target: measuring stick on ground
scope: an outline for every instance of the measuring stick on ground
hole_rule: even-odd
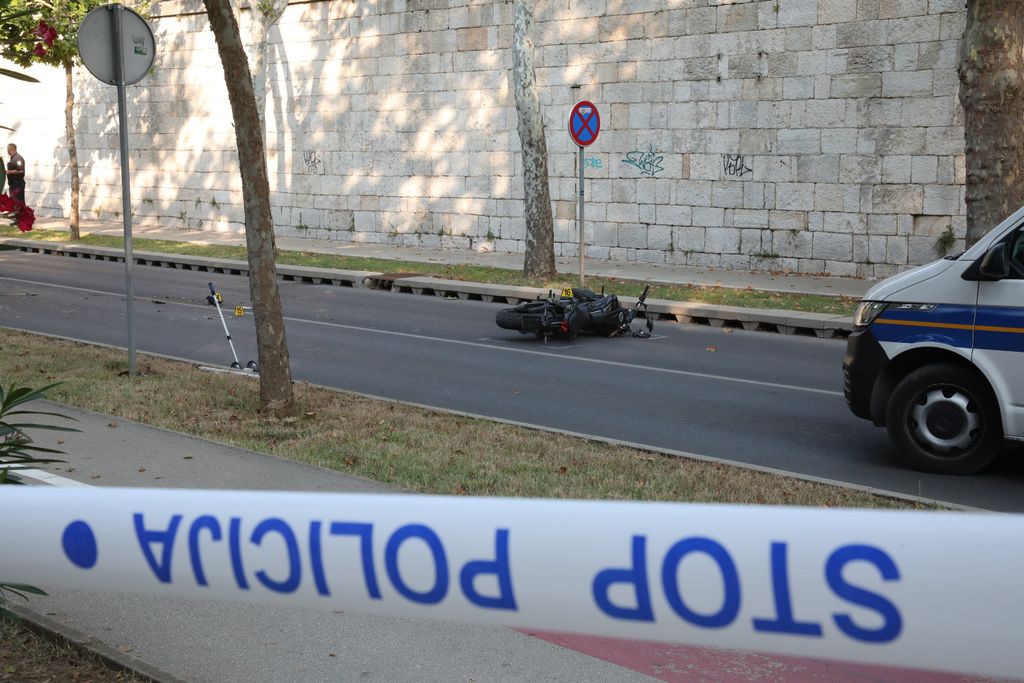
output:
[[[220,296],[216,291],[212,283],[208,283],[209,289],[211,293],[211,299],[216,307],[234,360],[231,364],[231,368],[242,369],[233,344],[232,338],[228,330],[224,316],[220,304]]]

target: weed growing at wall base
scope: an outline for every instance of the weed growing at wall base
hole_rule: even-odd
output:
[[[935,245],[935,250],[938,256],[944,257],[952,251],[956,238],[954,233],[951,227],[948,227],[937,239]]]

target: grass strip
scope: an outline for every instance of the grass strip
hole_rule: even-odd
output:
[[[463,281],[540,287],[558,290],[573,283],[571,279],[539,280],[526,278],[517,270],[462,264],[449,264],[367,258],[278,249],[277,260],[280,264],[347,270],[364,270],[380,272],[409,272]],[[851,316],[858,300],[850,297],[794,294],[712,286],[657,284],[652,296],[659,299],[763,309],[778,309]],[[246,248],[242,246],[216,245],[137,238],[133,239],[133,248],[142,251],[247,260]],[[638,296],[647,282],[612,278],[588,277],[588,287],[598,291],[604,288],[621,296]],[[64,243],[69,242],[67,232],[45,230],[21,233],[7,225],[0,229],[0,236]],[[85,235],[75,244],[123,249],[123,238],[114,236]]]
[[[48,683],[65,682],[86,683],[148,683],[151,679],[139,677],[129,672],[113,669],[100,658],[78,647],[39,635],[22,623],[0,618],[0,682],[25,683]]]
[[[922,506],[882,496],[719,464],[658,454],[382,401],[298,383],[295,388],[301,411],[296,418],[275,419],[258,414],[258,385],[251,378],[202,371],[190,364],[139,354],[139,375],[128,377],[122,351],[0,329],[0,383],[36,386],[61,381],[47,396],[58,402],[384,482],[411,491],[450,495],[766,504],[842,507],[912,508]],[[70,467],[74,465],[74,453],[67,454]]]

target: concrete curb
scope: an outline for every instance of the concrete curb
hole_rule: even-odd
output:
[[[38,635],[51,641],[67,645],[79,652],[97,657],[111,668],[131,673],[152,683],[189,683],[146,662],[120,651],[77,630],[19,604],[8,604],[7,608],[18,616],[24,626]]]
[[[541,288],[450,280],[431,276],[402,276],[370,271],[352,271],[277,264],[278,275],[281,280],[354,287],[367,287],[409,294],[438,296],[510,305],[545,297],[550,290]],[[756,309],[692,302],[648,299],[648,312],[658,320],[825,338],[846,338],[853,329],[852,317],[777,309]],[[250,270],[247,262],[229,259],[139,251],[134,251],[133,256],[137,265],[174,268],[246,276]],[[125,261],[123,251],[119,249],[78,245],[55,244],[4,237],[0,243],[27,252],[121,262]],[[623,305],[630,305],[637,300],[632,297],[622,297]]]

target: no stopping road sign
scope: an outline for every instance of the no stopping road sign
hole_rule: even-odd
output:
[[[595,105],[588,101],[579,101],[572,109],[569,119],[569,133],[574,142],[581,147],[587,146],[596,141],[600,130],[600,118],[599,113]]]

